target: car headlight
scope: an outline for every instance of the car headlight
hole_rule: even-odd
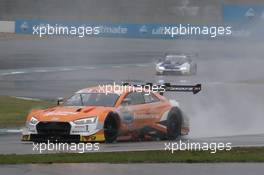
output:
[[[180,66],[180,70],[185,71],[189,70],[190,66],[188,63],[185,63]]]
[[[180,70],[187,70],[187,67],[180,67]]]
[[[97,117],[95,116],[93,117],[92,117],[80,119],[73,121],[75,124],[79,125],[88,124],[92,124],[96,122]]]
[[[162,66],[157,66],[157,69],[160,70],[164,70],[166,69]]]
[[[38,119],[37,119],[34,117],[32,117],[29,122],[29,124],[34,125],[35,125],[39,122]]]

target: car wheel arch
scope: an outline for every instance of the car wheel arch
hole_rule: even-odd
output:
[[[110,113],[109,111],[104,120],[104,124],[103,124],[105,139],[106,143],[110,143],[114,142],[117,138],[118,134],[120,130],[121,124],[120,116],[116,113],[112,111]],[[109,131],[109,128],[113,130],[111,131]],[[111,125],[113,126],[110,126]]]

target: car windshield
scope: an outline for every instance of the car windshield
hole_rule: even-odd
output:
[[[166,56],[165,60],[164,61],[165,64],[182,64],[188,61],[186,56],[182,55],[174,55],[172,56]]]
[[[64,106],[98,106],[113,107],[115,104],[119,96],[116,94],[94,93],[77,93],[68,99],[64,102]]]

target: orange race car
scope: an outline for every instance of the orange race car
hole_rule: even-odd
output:
[[[168,90],[175,91],[193,91],[196,93],[201,89],[200,85],[193,86],[188,86],[162,85],[155,89],[155,92],[149,89],[154,85],[144,86],[144,88],[138,86],[125,84],[122,88],[113,85],[99,86],[83,89],[77,92],[72,96],[65,100],[62,99],[58,100],[58,106],[42,110],[32,110],[27,118],[26,125],[22,133],[22,141],[29,141],[40,142],[50,140],[68,142],[93,142],[104,141],[110,143],[119,140],[157,139],[174,139],[182,135],[187,135],[189,131],[189,120],[180,109],[177,100],[169,100],[162,96],[163,92]]]

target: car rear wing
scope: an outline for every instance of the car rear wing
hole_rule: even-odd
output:
[[[148,88],[151,88],[155,86],[158,87],[163,87],[161,88],[157,88],[159,93],[162,95],[165,93],[163,92],[193,92],[193,94],[196,94],[201,91],[202,87],[201,84],[191,85],[178,85],[167,83],[159,84],[147,83],[142,85],[126,83],[121,84],[124,86],[136,86],[136,87],[140,86],[144,86]]]
[[[162,85],[166,86],[163,88],[165,88],[165,92],[169,91],[176,92],[193,92],[193,94],[196,94],[201,91],[201,84],[191,85],[173,85],[169,83],[165,83]]]

